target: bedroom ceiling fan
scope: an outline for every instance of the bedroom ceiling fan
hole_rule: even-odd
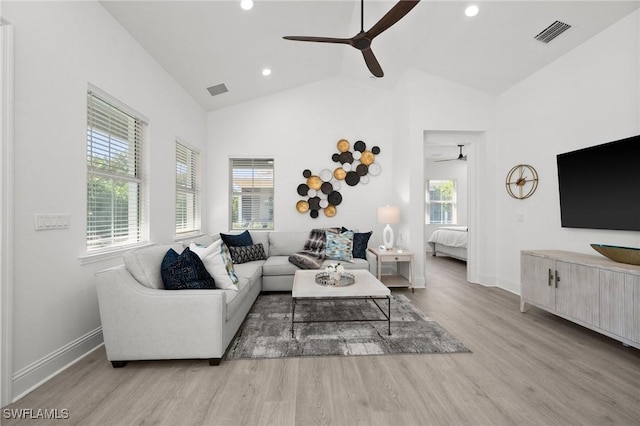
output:
[[[364,0],[361,0],[361,29],[359,33],[350,38],[315,37],[311,36],[284,36],[283,38],[287,40],[328,43],[347,44],[361,51],[363,55],[366,65],[373,75],[377,77],[383,77],[384,73],[371,48],[372,40],[400,20],[418,4],[420,0],[401,0],[394,6],[372,27],[368,31],[364,31]]]
[[[455,160],[466,161],[467,161],[467,156],[465,155],[463,155],[462,150],[464,146],[465,145],[456,145],[459,147],[460,151],[459,155],[457,158],[438,160],[436,160],[436,162],[455,161]]]

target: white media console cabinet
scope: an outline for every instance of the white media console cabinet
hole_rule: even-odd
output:
[[[526,304],[532,305],[610,337],[635,348],[640,348],[640,266],[630,265],[615,262],[601,256],[553,250],[527,250],[521,252],[521,294],[520,311],[526,313]]]

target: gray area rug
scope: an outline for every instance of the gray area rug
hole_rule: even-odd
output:
[[[391,336],[386,322],[332,322],[295,324],[293,339],[291,335],[291,294],[281,293],[260,295],[231,344],[224,359],[272,358],[314,356],[412,354],[472,352],[436,322],[417,309],[406,296],[399,294],[391,296]],[[371,300],[329,300],[319,301],[301,300],[296,305],[296,321],[321,318],[328,319],[384,319],[383,315]],[[386,300],[377,301],[386,312],[387,306]]]

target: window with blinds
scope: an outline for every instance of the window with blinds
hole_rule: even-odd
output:
[[[179,141],[176,141],[176,208],[175,212],[176,224],[176,234],[181,234],[200,231],[200,154]]]
[[[147,241],[147,224],[144,213],[145,185],[142,159],[147,121],[124,105],[95,88],[90,87],[87,96],[88,113],[87,124],[87,214],[86,243],[88,252],[96,251],[143,242]]]
[[[230,230],[253,229],[259,229],[274,230],[274,159],[230,159],[230,226]]]

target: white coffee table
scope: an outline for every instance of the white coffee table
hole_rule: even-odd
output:
[[[350,299],[362,299],[366,301],[371,300],[384,315],[384,319],[368,320],[347,320],[350,321],[386,321],[388,324],[388,332],[391,336],[390,319],[390,289],[368,271],[364,270],[347,270],[354,275],[354,284],[347,286],[326,286],[320,285],[315,282],[315,275],[322,271],[316,270],[297,270],[295,273],[292,291],[292,302],[291,335],[294,336],[294,324],[299,323],[322,322],[335,322],[341,320],[331,319],[317,319],[301,321],[295,321],[295,310],[297,302],[302,299],[315,300]],[[387,299],[387,313],[376,301],[381,299]]]

